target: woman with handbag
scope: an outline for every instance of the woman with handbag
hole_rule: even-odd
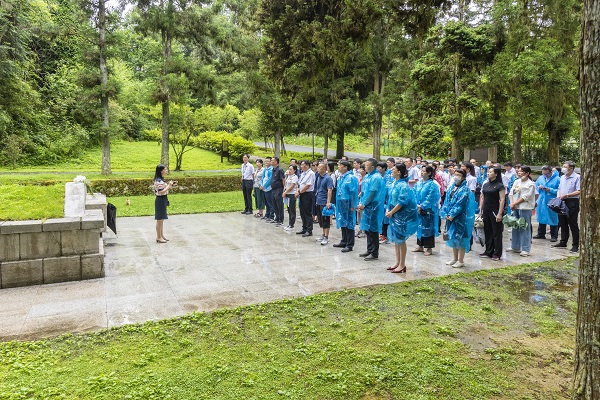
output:
[[[422,180],[417,183],[415,187],[418,214],[417,237],[417,246],[412,252],[423,252],[426,257],[432,255],[432,250],[435,246],[435,237],[439,235],[438,228],[438,222],[440,194],[440,189],[434,177],[435,172],[432,166],[424,166],[421,170]]]
[[[466,184],[466,171],[461,169],[457,169],[454,174],[454,181],[448,190],[444,204],[441,210],[441,214],[446,220],[446,244],[453,249],[453,259],[445,263],[455,268],[459,268],[464,267],[464,254],[470,250],[470,244],[477,205],[473,193]]]
[[[492,258],[492,260],[497,261],[501,258],[503,249],[502,240],[502,235],[504,227],[502,220],[505,203],[506,194],[506,190],[503,182],[500,168],[495,167],[488,170],[488,181],[484,183],[481,193],[480,203],[479,207],[484,226],[485,244],[485,251],[478,255],[483,258]]]
[[[395,181],[390,193],[390,197],[388,201],[386,216],[389,220],[388,239],[395,245],[396,263],[387,269],[394,273],[406,273],[406,259],[407,249],[406,240],[412,235],[416,233],[417,227],[417,206],[414,191],[408,186],[408,175],[405,163],[397,163],[392,169],[392,175]]]
[[[518,179],[513,185],[510,192],[510,207],[515,218],[524,218],[526,223],[526,227],[522,229],[512,229],[511,251],[517,252],[524,257],[529,256],[531,248],[531,222],[533,210],[535,207],[535,184],[531,179],[531,168],[527,166],[522,166],[518,172]]]

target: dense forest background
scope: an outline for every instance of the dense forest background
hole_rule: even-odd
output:
[[[575,0],[201,0],[6,0],[0,3],[0,166],[52,164],[76,156],[89,147],[104,148],[103,173],[110,173],[110,142],[116,140],[153,140],[162,144],[163,161],[168,161],[169,146],[177,145],[181,152],[203,134],[222,131],[247,139],[269,139],[277,145],[299,135],[317,135],[340,158],[347,138],[359,136],[373,142],[373,155],[379,156],[383,141],[403,141],[414,152],[432,157],[461,156],[463,148],[498,145],[498,159],[555,164],[568,158],[578,159],[579,134],[577,60],[582,2]]]

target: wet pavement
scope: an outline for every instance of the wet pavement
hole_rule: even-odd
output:
[[[171,216],[165,223],[165,234],[171,241],[166,244],[156,243],[153,217],[119,218],[118,223],[118,237],[111,233],[105,235],[105,278],[86,281],[72,282],[0,290],[0,340],[27,340],[73,332],[93,331],[128,324],[174,317],[197,311],[205,311],[359,287],[403,281],[568,257],[569,250],[550,248],[550,240],[534,240],[530,258],[506,252],[500,262],[478,258],[482,248],[478,245],[465,257],[466,267],[455,270],[444,263],[451,258],[451,250],[437,238],[433,256],[425,256],[421,253],[407,253],[407,274],[392,274],[385,269],[394,263],[394,245],[381,244],[379,260],[367,262],[358,256],[366,247],[366,238],[357,238],[354,252],[342,253],[331,245],[341,238],[340,231],[332,228],[329,245],[323,246],[315,241],[320,229],[314,229],[315,236],[304,238],[292,231],[288,232],[251,216],[234,213]],[[509,248],[510,233],[504,231],[504,248]],[[409,240],[409,251],[416,241],[414,237]]]

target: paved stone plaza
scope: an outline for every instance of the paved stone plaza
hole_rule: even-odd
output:
[[[390,244],[381,245],[379,260],[367,262],[358,256],[366,247],[366,239],[357,239],[354,252],[342,253],[331,245],[339,241],[340,231],[332,228],[329,245],[323,247],[313,239],[321,230],[315,229],[313,237],[304,238],[253,217],[236,213],[171,216],[165,223],[165,234],[171,241],[166,244],[156,243],[153,217],[120,218],[117,222],[119,235],[105,234],[105,278],[0,290],[0,340],[26,340],[72,332],[93,331],[127,324],[174,317],[197,311],[205,311],[358,287],[399,282],[430,277],[568,257],[568,249],[551,249],[549,240],[534,240],[530,257],[525,258],[513,253],[505,254],[500,262],[478,258],[482,248],[478,244],[465,258],[466,267],[458,270],[444,265],[452,251],[438,237],[432,257],[409,252],[407,259],[408,270],[406,274],[392,274],[385,269],[394,263],[394,247]],[[504,248],[509,247],[510,233],[504,232]],[[413,248],[416,238],[409,239],[409,250]]]

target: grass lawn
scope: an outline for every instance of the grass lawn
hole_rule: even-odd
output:
[[[111,144],[111,167],[113,172],[142,172],[153,176],[156,165],[160,162],[160,155],[161,147],[155,142],[142,141],[136,142],[118,141]],[[15,169],[1,168],[0,172],[18,173],[23,172],[53,172],[70,171],[95,172],[100,176],[102,151],[100,147],[88,150],[81,158],[72,160],[68,162],[50,166],[38,166]],[[182,170],[220,170],[238,168],[239,162],[229,163],[225,160],[221,163],[219,154],[203,149],[194,148],[183,155]],[[175,156],[172,148],[170,152],[171,167],[175,168]]]
[[[60,218],[64,216],[64,184],[58,184],[47,186],[10,184],[1,186],[4,201],[0,202],[0,220],[22,220]],[[194,194],[169,194],[170,201],[169,214],[183,214],[213,212],[223,212],[243,210],[243,201],[240,190],[231,192]],[[117,207],[117,215],[121,217],[126,216],[143,216],[154,215],[154,196],[130,196],[130,206],[126,206],[126,197],[114,197],[106,199]]]
[[[0,343],[0,398],[129,399],[540,399],[567,399],[572,370],[574,340],[576,268],[571,259],[452,276],[344,291],[208,313],[196,313],[180,318],[122,327],[96,333],[63,336],[40,341]]]

